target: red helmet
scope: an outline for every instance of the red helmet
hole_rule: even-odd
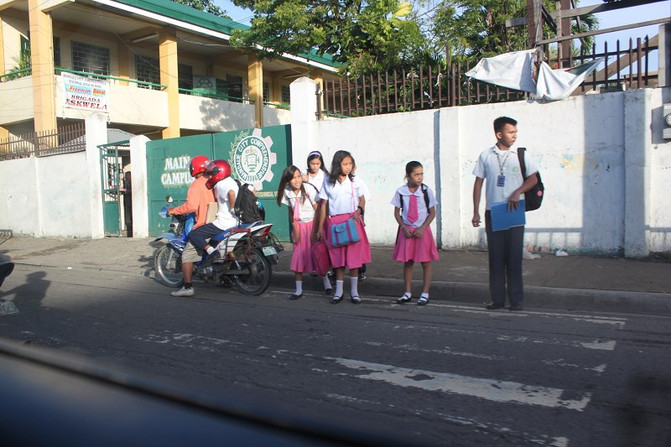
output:
[[[190,170],[190,174],[193,178],[198,174],[206,171],[206,166],[211,162],[208,158],[204,156],[196,156],[191,160],[189,168]]]
[[[206,166],[206,170],[210,176],[206,183],[207,188],[211,189],[221,180],[225,179],[231,175],[231,169],[230,165],[227,161],[223,160],[213,160]]]

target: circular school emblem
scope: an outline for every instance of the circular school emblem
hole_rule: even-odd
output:
[[[262,183],[265,181],[271,181],[273,176],[272,167],[276,162],[276,154],[271,151],[273,140],[268,136],[263,138],[261,129],[254,129],[252,134],[241,132],[232,144],[230,156],[237,179],[244,183],[252,184],[258,190],[262,190]]]

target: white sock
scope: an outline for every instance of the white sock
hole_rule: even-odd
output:
[[[215,250],[216,249],[212,247],[208,247],[206,251],[208,255],[212,254]]]
[[[328,277],[328,275],[322,277],[323,281],[324,288],[326,289],[330,289],[332,288],[331,283]]]
[[[359,296],[358,289],[358,276],[354,276],[350,277],[350,283],[351,289],[350,293],[352,297],[354,297]]]
[[[296,287],[295,295],[300,295],[303,293],[302,284],[302,280],[297,280],[295,281]]]
[[[342,297],[343,293],[343,288],[344,280],[336,280],[335,285],[335,292],[334,296]]]
[[[429,293],[424,292],[422,293],[421,294],[420,299],[424,299],[428,300],[429,298]]]
[[[410,299],[412,296],[411,292],[408,291],[407,290],[401,298],[405,298]]]

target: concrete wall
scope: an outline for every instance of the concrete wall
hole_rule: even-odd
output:
[[[88,208],[89,190],[85,152],[38,158],[34,157],[1,162],[0,188],[2,200],[0,204],[0,229],[10,229],[16,234],[22,234],[40,237],[85,237],[90,236],[90,214]],[[80,175],[66,175],[70,173],[80,173]]]
[[[541,249],[554,250],[561,248],[574,252],[644,256],[652,252],[671,250],[671,211],[666,193],[671,185],[671,141],[662,139],[662,104],[671,100],[671,89],[664,88],[571,97],[563,101],[546,103],[531,101],[481,105],[357,118],[317,121],[311,118],[312,110],[292,108],[294,115],[292,123],[294,163],[304,170],[306,156],[312,150],[321,150],[328,166],[335,151],[343,148],[353,153],[358,168],[357,172],[373,192],[373,201],[367,208],[367,229],[370,240],[376,244],[392,244],[397,231],[390,202],[396,188],[403,183],[404,166],[407,161],[418,160],[424,165],[426,183],[436,190],[439,200],[438,218],[433,226],[439,243],[445,248],[485,247],[485,230],[471,227],[473,167],[480,152],[495,143],[491,121],[505,114],[518,120],[518,146],[525,146],[538,162],[547,193],[541,210],[527,213],[525,244]],[[305,81],[292,86],[292,98],[314,98],[314,86]]]

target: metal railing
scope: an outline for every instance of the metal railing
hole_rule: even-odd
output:
[[[5,160],[32,157],[30,156],[41,157],[69,153],[80,152],[86,150],[85,123],[83,122],[59,127],[54,130],[48,131],[34,132],[23,134],[13,135],[8,138],[0,139],[0,160]]]
[[[426,109],[521,100],[527,98],[528,93],[497,86],[468,78],[465,74],[472,66],[451,64],[448,66],[422,67],[408,71],[404,70],[369,74],[355,78],[343,78],[336,80],[325,80],[323,88],[323,98],[318,98],[318,106],[325,106],[319,112],[322,116],[345,117],[361,116]],[[597,89],[636,89],[656,86],[658,82],[658,72],[650,70],[649,61],[651,54],[659,49],[656,38],[646,38],[636,40],[635,46],[630,39],[629,48],[621,48],[619,40],[614,50],[610,50],[605,43],[603,51],[598,51],[593,45],[590,52],[583,50],[578,55],[559,60],[551,58],[548,62],[552,68],[573,67],[603,56],[606,60],[605,67],[589,76],[577,91],[578,94]]]

